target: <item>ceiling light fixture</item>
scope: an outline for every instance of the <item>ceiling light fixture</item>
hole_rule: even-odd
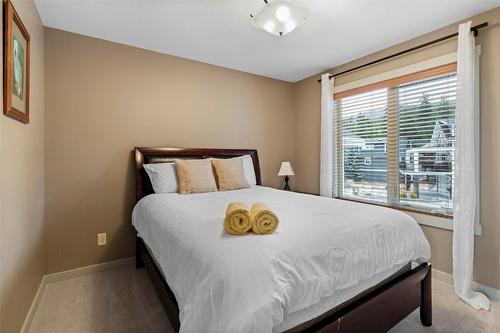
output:
[[[309,17],[309,12],[304,8],[297,6],[293,2],[286,0],[276,0],[272,1],[264,0],[266,6],[256,15],[250,15],[252,24],[257,28],[268,32],[274,35],[281,36],[288,34],[306,22]]]

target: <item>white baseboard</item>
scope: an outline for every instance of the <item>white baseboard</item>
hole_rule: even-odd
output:
[[[49,274],[45,276],[46,280],[46,284],[62,281],[73,278],[107,270],[129,265],[133,264],[135,261],[135,257],[129,257],[123,259],[92,265],[81,267],[74,269],[60,272]]]
[[[500,301],[500,290],[491,287],[477,282],[473,282],[472,287],[474,290],[482,292],[486,295],[492,300]],[[453,285],[453,277],[451,274],[432,268],[432,277],[437,279],[448,284]]]
[[[135,257],[129,257],[123,259],[81,267],[75,269],[44,275],[30,307],[20,332],[23,333],[28,332],[30,326],[39,304],[41,297],[46,286],[51,283],[63,281],[77,277],[121,267],[131,265],[135,262]]]
[[[37,291],[30,307],[24,322],[20,331],[21,333],[28,332],[30,326],[34,316],[37,309],[42,295],[46,285],[46,276],[43,276]]]
[[[444,282],[448,284],[453,285],[453,278],[451,274],[432,268],[432,278],[434,278],[440,281]]]

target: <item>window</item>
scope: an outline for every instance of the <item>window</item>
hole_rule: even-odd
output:
[[[336,94],[336,106],[335,111],[340,124],[336,127],[338,172],[336,179],[338,197],[430,212],[451,215],[453,204],[452,196],[453,184],[455,133],[454,117],[456,94],[456,63],[433,69]]]
[[[387,89],[380,89],[356,95],[346,97],[337,102],[341,113],[341,150],[343,157],[343,176],[340,182],[343,186],[341,196],[346,198],[361,199],[387,203],[387,153],[383,150],[387,139]]]
[[[456,73],[442,76],[399,86],[398,92],[399,134],[399,179],[400,205],[433,211],[451,213],[453,205],[452,199],[453,179],[453,155],[455,143],[454,128],[454,120],[456,89]]]

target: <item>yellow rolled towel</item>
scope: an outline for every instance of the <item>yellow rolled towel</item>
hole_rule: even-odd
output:
[[[258,202],[253,204],[250,210],[250,216],[252,223],[252,231],[256,234],[270,234],[274,232],[277,228],[279,224],[279,219],[264,203]]]
[[[224,222],[224,230],[228,233],[235,235],[242,235],[247,233],[252,227],[249,210],[247,206],[243,203],[239,202],[235,202],[229,204],[226,211],[226,216]]]

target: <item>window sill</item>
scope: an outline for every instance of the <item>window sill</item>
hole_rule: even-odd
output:
[[[408,214],[415,218],[416,221],[421,225],[429,226],[430,227],[453,231],[453,221],[452,217],[445,218],[436,216],[432,217],[432,214],[428,214],[424,215],[420,212],[408,211]],[[481,224],[476,224],[474,228],[474,233],[477,237],[482,235],[482,228]]]
[[[339,197],[335,197],[335,199],[360,203],[378,206],[385,207],[409,213],[410,216],[414,217],[418,224],[432,227],[441,229],[453,231],[453,216],[448,214],[430,212],[408,207],[391,206],[387,205],[370,202],[366,201],[349,199]],[[480,224],[475,226],[475,235],[482,236],[482,229]]]

